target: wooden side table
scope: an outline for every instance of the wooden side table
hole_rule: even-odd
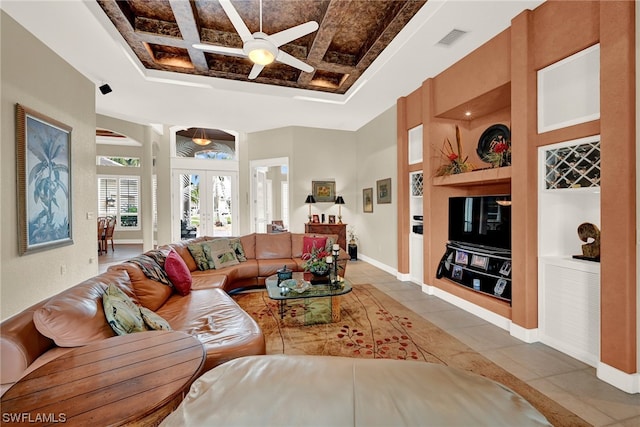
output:
[[[332,234],[338,235],[338,239],[337,243],[343,250],[347,251],[346,240],[346,228],[347,224],[310,223],[305,223],[305,233]]]
[[[201,373],[204,367],[205,353],[203,345],[195,338],[182,332],[170,331],[148,331],[110,338],[94,344],[77,348],[42,366],[18,381],[1,398],[3,424],[47,425],[57,423],[68,423],[72,425],[156,425],[179,405],[192,383]]]

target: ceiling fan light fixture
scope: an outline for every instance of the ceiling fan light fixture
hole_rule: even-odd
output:
[[[258,38],[245,43],[245,51],[251,61],[256,64],[264,66],[270,64],[275,60],[277,53],[277,48],[271,43],[269,41]]]
[[[201,146],[205,146],[211,143],[212,141],[206,137],[205,131],[204,131],[203,127],[195,132],[193,138],[192,136],[192,141],[196,144]]]
[[[262,65],[266,65],[270,64],[275,60],[275,56],[267,49],[255,49],[249,52],[249,57],[251,61],[257,64]]]

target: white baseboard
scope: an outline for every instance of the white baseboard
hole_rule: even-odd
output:
[[[539,336],[539,329],[537,328],[531,329],[527,329],[512,322],[511,321],[510,331],[509,329],[510,335],[526,343],[532,343],[540,341]]]
[[[143,244],[143,241],[140,239],[114,239],[114,244]]]
[[[640,373],[629,374],[608,365],[602,362],[598,362],[597,367],[597,377],[601,380],[610,384],[617,388],[630,394],[635,394],[640,393]]]
[[[362,254],[358,254],[358,259],[360,259],[394,276],[398,275],[397,269],[391,267],[378,261],[367,256]]]
[[[412,281],[410,274],[406,273],[402,273],[398,272],[396,275],[397,280],[404,281]]]

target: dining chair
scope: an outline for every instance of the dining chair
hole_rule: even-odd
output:
[[[116,217],[109,217],[107,220],[103,241],[103,246],[105,253],[108,251],[108,243],[110,239],[111,245],[112,251],[115,251],[114,244],[113,235],[116,223]]]
[[[98,254],[101,255],[105,249],[103,244],[106,228],[107,222],[107,218],[105,217],[98,217],[97,220],[97,232],[98,250]]]

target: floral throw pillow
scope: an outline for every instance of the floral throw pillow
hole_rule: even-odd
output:
[[[211,257],[213,260],[216,269],[220,269],[226,267],[239,264],[238,260],[233,249],[229,248],[228,249],[224,249],[211,253]]]
[[[230,245],[235,252],[237,260],[240,262],[244,262],[247,261],[247,258],[242,245],[240,238],[231,238],[233,239],[229,239]]]
[[[140,312],[143,320],[147,327],[152,330],[165,330],[170,331],[172,329],[167,321],[156,313],[150,310],[145,307],[140,307]]]
[[[167,276],[167,274],[154,259],[149,256],[143,254],[129,260],[133,264],[137,265],[148,278],[169,286],[173,286],[173,285]]]
[[[199,270],[208,270],[214,267],[210,266],[210,265],[204,250],[203,245],[199,243],[194,243],[187,246],[189,251],[191,254]]]
[[[303,236],[303,247],[302,254],[308,254],[312,253],[314,249],[322,251],[326,249],[325,248],[327,243],[327,237],[317,237]]]
[[[106,319],[108,323],[117,335],[124,335],[135,332],[139,332],[147,330],[146,326],[141,314],[140,307],[135,304],[123,291],[114,284],[110,284],[103,295],[102,301]]]

